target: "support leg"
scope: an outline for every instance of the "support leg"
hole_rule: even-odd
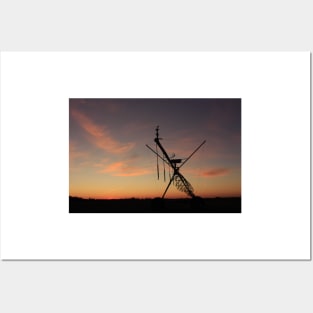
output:
[[[162,200],[163,199],[171,183],[174,179],[174,173],[171,178],[167,187],[162,196]]]

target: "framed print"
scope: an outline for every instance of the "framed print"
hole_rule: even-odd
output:
[[[1,258],[7,260],[40,259],[123,260],[310,260],[310,52],[1,52]]]

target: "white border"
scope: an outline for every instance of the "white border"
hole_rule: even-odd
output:
[[[3,52],[1,58],[1,259],[310,259],[310,59],[310,54],[306,52],[280,53],[195,53],[191,52],[175,53],[91,53]],[[100,98],[157,97],[242,98],[242,214],[68,214],[68,98]]]

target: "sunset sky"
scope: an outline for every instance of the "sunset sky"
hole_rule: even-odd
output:
[[[194,188],[194,192],[197,196],[206,197],[241,196],[241,99],[69,99],[69,195],[87,198],[109,199],[130,198],[144,198],[161,197],[169,181],[168,165],[165,165],[166,181],[164,182],[163,160],[159,160],[160,176],[157,180],[156,161],[157,157],[144,145],[147,144],[155,150],[155,127],[159,125],[159,136],[164,139],[160,141],[170,156],[174,153],[176,158],[187,158],[204,139],[206,144],[182,167],[181,172]],[[188,196],[177,190],[172,184],[167,193],[166,198],[184,198]]]

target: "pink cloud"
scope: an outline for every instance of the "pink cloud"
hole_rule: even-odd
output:
[[[152,173],[151,172],[151,170],[146,169],[130,165],[124,162],[116,162],[109,165],[105,168],[99,171],[99,173],[109,173],[113,176],[140,176],[148,174]]]
[[[108,152],[116,154],[124,153],[132,149],[136,145],[133,143],[123,143],[116,140],[112,137],[110,133],[105,126],[100,126],[95,123],[88,117],[82,113],[76,110],[71,110],[72,115],[79,124],[86,132],[89,136],[90,141],[95,145],[100,148]]]
[[[209,169],[184,169],[183,173],[190,174],[195,176],[204,177],[213,177],[224,176],[228,175],[231,171],[231,169],[225,168],[213,168]]]
[[[230,171],[230,169],[224,168],[214,168],[203,172],[202,175],[203,176],[208,177],[223,176],[227,175]]]

